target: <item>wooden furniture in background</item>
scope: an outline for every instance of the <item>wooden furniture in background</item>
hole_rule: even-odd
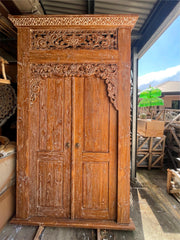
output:
[[[172,169],[167,169],[167,191],[168,193],[173,195],[177,200],[179,203],[180,201],[180,169],[177,169],[176,171]]]
[[[149,119],[138,119],[137,122],[137,132],[144,137],[163,137],[164,131],[164,121],[155,120]]]
[[[137,20],[137,16],[127,15],[104,15],[98,16],[92,15],[80,16],[10,16],[11,20],[18,29],[18,111],[17,126],[18,130],[17,155],[17,186],[16,217],[13,223],[92,228],[103,228],[131,230],[135,227],[130,218],[130,183],[129,179],[130,173],[130,50],[131,30]]]
[[[152,168],[162,168],[163,166],[164,153],[166,136],[160,137],[144,137],[138,134],[137,137],[137,167],[144,167],[149,169],[150,170]]]
[[[2,69],[2,72],[3,78],[0,78],[0,84],[10,84],[10,80],[7,79],[5,69],[5,64],[8,64],[8,62],[4,59],[1,57],[0,56],[0,61]]]

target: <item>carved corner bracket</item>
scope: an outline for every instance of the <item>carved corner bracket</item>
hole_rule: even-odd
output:
[[[36,97],[39,92],[40,88],[40,79],[43,79],[55,77],[63,77],[61,76],[70,77],[76,77],[91,76],[93,75],[103,80],[107,86],[107,92],[111,103],[112,103],[116,110],[118,110],[117,99],[117,75],[118,69],[117,64],[67,64],[49,63],[44,63],[42,64],[31,64],[31,68],[32,78],[30,84],[30,95],[31,105],[36,99]]]

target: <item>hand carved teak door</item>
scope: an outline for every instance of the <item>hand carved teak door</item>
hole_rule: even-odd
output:
[[[130,15],[52,16],[40,16],[10,16],[11,21],[18,27],[18,95],[17,140],[17,167],[16,202],[16,216],[13,220],[14,223],[38,225],[112,229],[133,230],[134,225],[130,218],[130,84],[130,50],[131,30],[137,20],[137,16]]]
[[[62,77],[58,78],[53,78],[39,79],[39,92],[36,97],[36,101],[31,98],[30,113],[31,130],[30,133],[30,144],[31,148],[30,155],[30,180],[31,178],[30,193],[31,196],[30,201],[30,211],[32,216],[54,216],[62,218],[70,218],[70,200],[71,184],[70,180],[71,172],[71,79]]]
[[[74,190],[73,199],[74,218],[93,219],[116,219],[116,195],[117,163],[117,113],[115,109],[109,101],[107,94],[106,85],[103,79],[91,76],[83,78],[74,78],[73,94],[74,104],[73,102],[74,138],[74,173]]]
[[[30,162],[31,174],[30,178],[32,183],[30,187],[31,194],[30,205],[32,206],[31,210],[31,215],[37,216],[56,216],[60,218],[95,219],[110,219],[114,220],[116,217],[116,190],[117,168],[117,112],[109,100],[107,94],[107,87],[103,79],[95,77],[93,74],[87,77],[59,77],[39,79],[39,92],[36,97],[36,101],[32,101],[30,107],[30,121],[32,124],[32,131],[30,133],[30,143],[31,149]],[[99,65],[90,64],[83,67],[89,66],[92,72],[98,71]],[[73,130],[73,139],[71,144],[71,125]],[[54,66],[63,67],[63,64],[56,64]],[[45,64],[41,64],[42,68],[47,66]],[[101,64],[101,67],[111,67]],[[39,66],[35,65],[31,69],[36,68]],[[77,65],[71,64],[69,68]],[[82,67],[79,63],[78,68]]]

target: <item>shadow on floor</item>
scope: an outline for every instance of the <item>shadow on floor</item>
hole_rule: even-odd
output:
[[[170,195],[166,192],[166,173],[160,170],[155,169],[150,171],[146,170],[140,170],[138,175],[140,180],[147,187],[139,189],[139,192],[142,199],[145,199],[148,205],[151,209],[159,224],[164,232],[169,233],[180,233],[180,204]]]

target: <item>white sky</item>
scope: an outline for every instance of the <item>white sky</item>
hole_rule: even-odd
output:
[[[155,80],[155,81],[159,81],[163,79],[171,77],[175,75],[179,72],[180,72],[180,65],[173,67],[165,69],[165,70],[158,71],[156,72],[152,72],[139,77],[138,78],[138,86],[142,86],[141,85],[149,83]]]

